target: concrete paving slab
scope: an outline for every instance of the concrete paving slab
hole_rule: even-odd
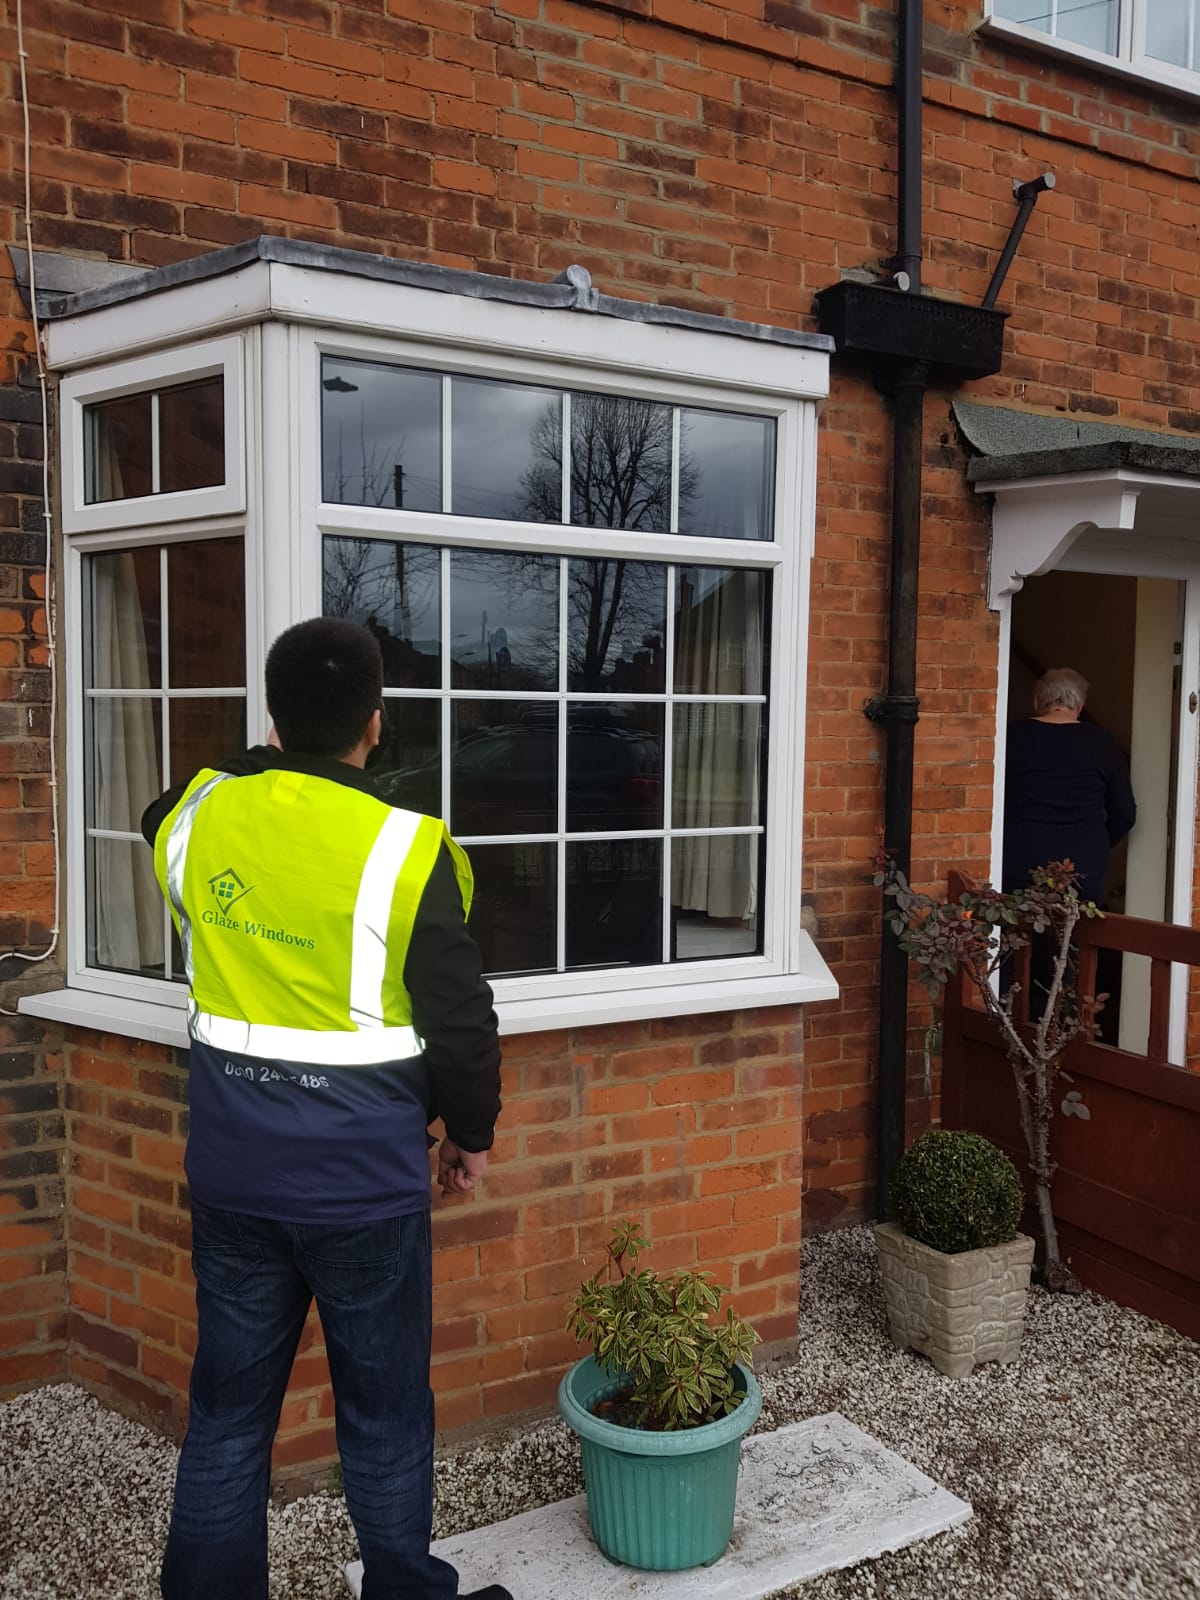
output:
[[[608,1561],[591,1540],[583,1495],[515,1516],[507,1521],[437,1542],[433,1552],[458,1567],[462,1591],[502,1582],[520,1600],[756,1600],[828,1570],[849,1566],[942,1532],[971,1518],[972,1508],[835,1412],[749,1438],[743,1442],[736,1520],[732,1542],[724,1557],[712,1566],[676,1573],[644,1573]],[[361,1562],[346,1567],[346,1578],[355,1600],[361,1595]]]

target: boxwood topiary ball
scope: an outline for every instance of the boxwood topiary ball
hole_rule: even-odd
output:
[[[1015,1237],[1023,1203],[1023,1193],[1017,1169],[1004,1153],[982,1136],[966,1131],[928,1130],[908,1149],[898,1163],[892,1195],[898,1218],[906,1234],[943,1253],[952,1254],[1008,1243]]]

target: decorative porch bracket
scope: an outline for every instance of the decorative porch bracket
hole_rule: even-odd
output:
[[[1006,481],[975,482],[975,492],[994,495],[990,552],[988,602],[990,609],[997,610],[1003,598],[1019,592],[1026,578],[1051,571],[1081,535],[1097,529],[1133,530],[1140,490],[1155,480],[1145,475],[1119,472],[1076,474]]]

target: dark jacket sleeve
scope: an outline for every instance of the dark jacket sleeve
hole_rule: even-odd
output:
[[[1136,820],[1137,809],[1132,789],[1128,768],[1122,755],[1117,751],[1108,777],[1105,798],[1106,823],[1110,844],[1116,846],[1132,829]]]
[[[418,909],[404,972],[405,984],[413,1000],[413,1025],[424,1042],[431,1098],[430,1119],[440,1115],[450,1139],[469,1153],[490,1149],[500,1108],[500,1049],[491,989],[482,975],[481,953],[467,930],[460,891],[449,851],[442,849]]]

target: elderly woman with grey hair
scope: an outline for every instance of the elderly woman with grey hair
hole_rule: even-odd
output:
[[[1081,877],[1080,897],[1103,904],[1110,849],[1128,834],[1137,816],[1126,761],[1111,735],[1098,725],[1080,720],[1089,687],[1082,675],[1065,667],[1047,671],[1035,685],[1033,718],[1011,724],[1008,731],[1005,800],[1003,888],[1023,887],[1031,870],[1055,860],[1070,859]]]

